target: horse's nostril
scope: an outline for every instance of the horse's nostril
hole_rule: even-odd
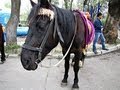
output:
[[[26,60],[26,65],[29,65],[30,61],[28,60]]]

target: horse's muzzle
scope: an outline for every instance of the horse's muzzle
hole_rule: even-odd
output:
[[[33,64],[35,65],[31,65],[27,66],[29,65],[23,66],[25,69],[30,71],[31,70],[36,70],[38,66],[37,64]]]
[[[41,61],[42,60],[37,59],[35,63],[38,65]]]

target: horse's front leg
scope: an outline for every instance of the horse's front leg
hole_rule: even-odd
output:
[[[65,85],[63,86],[67,85],[67,81],[69,69],[70,64],[69,66],[70,54],[68,54],[65,58],[65,65],[64,63],[65,70],[64,77],[62,81],[61,85]],[[63,55],[65,55],[65,52],[63,50]]]
[[[75,76],[74,79],[74,83],[72,87],[74,89],[79,89],[78,83],[79,79],[78,78],[78,74],[80,67],[79,62],[82,56],[82,54],[80,53],[76,53],[75,55],[74,62],[74,66],[73,67]]]

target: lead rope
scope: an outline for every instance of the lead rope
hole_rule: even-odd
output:
[[[73,42],[75,38],[77,30],[77,20],[75,15],[74,14],[75,18],[75,30],[73,38],[69,47],[67,51],[60,61],[54,65],[50,66],[46,66],[42,65],[42,64],[41,62],[40,66],[46,68],[59,67],[59,66],[63,61],[69,52],[73,44]]]

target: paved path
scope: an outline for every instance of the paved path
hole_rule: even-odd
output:
[[[21,64],[19,57],[8,57],[6,63],[2,64],[0,64],[0,90],[71,90],[71,88],[73,81],[73,71],[71,66],[68,80],[68,86],[64,87],[60,87],[62,86],[60,85],[64,72],[63,62],[59,67],[47,68],[38,66],[40,67],[35,71],[31,71],[31,72],[24,70]],[[79,83],[80,89],[78,90],[120,90],[120,50],[119,52],[115,52],[108,54],[105,55],[88,58],[86,58],[85,64],[83,69],[80,70],[79,75]],[[48,56],[42,63],[44,65],[49,66],[54,64],[58,62],[59,59],[56,59],[52,57]]]
[[[106,47],[110,50],[108,51],[102,50],[102,45],[100,44],[98,44],[96,45],[98,53],[97,55],[101,55],[102,54],[108,53],[115,50],[120,49],[120,44],[115,45],[117,44],[106,44]],[[61,57],[62,55],[61,51],[62,53],[61,49],[62,51],[60,44],[58,44],[58,46],[54,48],[51,52],[51,53],[48,54],[50,55],[54,55],[56,57]],[[92,50],[92,44],[90,44],[88,48],[88,50],[86,54],[88,56],[95,56],[95,55]],[[17,40],[18,41],[17,44],[22,46],[23,45],[25,41],[25,37],[18,37]],[[120,33],[120,31],[118,32]],[[119,34],[119,35],[120,35],[120,34]]]

